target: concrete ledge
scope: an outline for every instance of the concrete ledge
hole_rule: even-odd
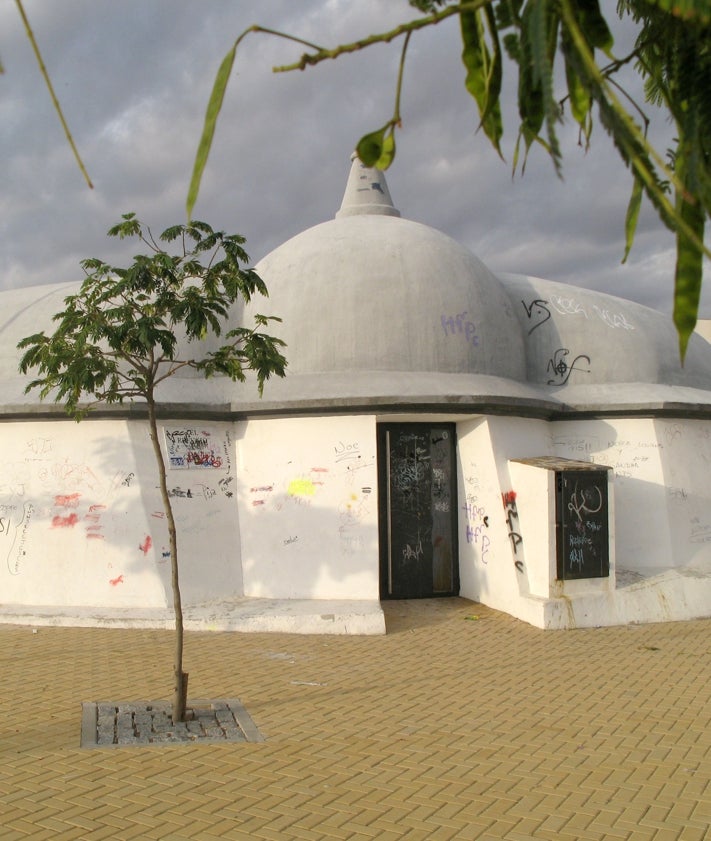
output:
[[[184,627],[189,631],[290,633],[299,634],[366,635],[385,634],[385,621],[382,608],[378,600],[284,600],[249,598],[237,598],[184,607]],[[44,627],[152,628],[170,629],[174,627],[173,610],[166,608],[124,608],[69,606],[64,607],[13,605],[0,605],[0,623]]]
[[[565,629],[603,627],[633,624],[641,624],[709,618],[711,614],[711,573],[688,568],[679,568],[664,571],[648,577],[622,575],[616,589],[605,593],[588,593],[556,599],[538,600],[536,621],[527,620],[538,627],[549,629]]]

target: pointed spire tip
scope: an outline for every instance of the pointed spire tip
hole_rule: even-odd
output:
[[[384,174],[381,170],[366,167],[359,159],[356,152],[352,152],[351,159],[352,163],[341,207],[336,214],[336,218],[355,215],[385,215],[399,217],[400,213],[393,204]]]

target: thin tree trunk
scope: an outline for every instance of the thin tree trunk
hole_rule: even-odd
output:
[[[174,677],[172,708],[174,722],[184,721],[186,716],[187,682],[188,675],[183,672],[183,640],[184,636],[183,617],[179,580],[179,575],[176,526],[171,502],[167,486],[166,466],[159,440],[154,399],[150,394],[147,400],[151,440],[158,469],[161,495],[168,525],[171,568],[171,578],[175,623],[175,640],[173,669]]]

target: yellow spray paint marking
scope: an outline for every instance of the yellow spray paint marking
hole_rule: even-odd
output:
[[[301,478],[299,479],[295,479],[290,482],[288,488],[288,494],[291,496],[313,496],[315,492],[315,486],[311,480]]]

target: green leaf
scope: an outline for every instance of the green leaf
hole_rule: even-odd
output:
[[[207,107],[203,131],[198,147],[186,203],[187,216],[190,221],[199,192],[202,177],[212,145],[218,116],[221,110],[225,92],[233,66],[236,53],[237,41],[224,58],[218,71]]]
[[[601,50],[610,56],[614,40],[606,21],[600,11],[598,0],[575,0],[575,4],[580,20],[582,28],[590,45]]]
[[[566,79],[571,113],[573,117],[580,126],[587,140],[589,140],[591,125],[590,116],[592,101],[589,92],[582,82],[567,50],[564,54]]]
[[[361,161],[366,167],[379,169],[384,171],[389,167],[395,155],[394,127],[392,123],[388,123],[380,129],[366,135],[361,138],[356,147],[356,151]]]
[[[557,169],[559,156],[553,125],[555,115],[552,110],[558,107],[553,97],[551,42],[554,50],[558,21],[557,16],[552,16],[550,0],[528,0],[522,12],[519,51],[519,72],[518,103],[521,122],[519,138],[523,138],[525,145],[524,167],[528,152],[533,142],[540,139],[540,132],[544,122],[548,121],[550,148]]]
[[[557,4],[548,0],[529,0],[522,21],[528,21],[527,31],[530,44],[533,84],[540,88],[541,106],[545,119],[548,141],[545,145],[557,172],[560,176],[561,156],[555,126],[561,119],[560,106],[554,94],[553,69],[557,46],[557,37],[560,21],[560,17]],[[541,141],[538,131],[533,139]],[[525,13],[530,9],[530,16]]]
[[[122,239],[129,237],[141,235],[142,230],[142,226],[139,220],[136,218],[135,213],[122,214],[122,222],[112,227],[108,232],[108,236],[117,236]]]
[[[500,141],[503,134],[503,126],[499,99],[501,87],[502,73],[501,54],[496,26],[492,10],[489,5],[486,10],[488,24],[494,48],[493,57],[484,39],[484,30],[480,10],[460,13],[460,22],[463,46],[462,60],[467,70],[465,86],[477,103],[480,116],[480,125],[496,150],[501,157]]]
[[[387,170],[391,164],[395,156],[396,148],[394,133],[394,129],[391,129],[390,133],[386,135],[383,144],[383,148],[380,156],[375,165],[376,168],[382,171]]]
[[[677,257],[675,277],[673,319],[679,336],[680,357],[683,365],[689,339],[696,325],[702,283],[703,263],[703,251],[699,244],[703,242],[705,223],[705,211],[700,202],[692,196],[677,193],[677,209],[683,220],[696,237],[697,242],[693,242],[682,229],[677,232]],[[684,178],[687,176],[684,156],[680,153],[677,158],[677,173]]]
[[[643,191],[642,184],[638,178],[634,178],[631,197],[628,205],[625,222],[625,227],[626,245],[622,263],[626,262],[632,247],[636,230],[640,210]]]
[[[170,227],[163,231],[160,238],[163,241],[167,242],[171,242],[184,234],[185,230],[185,225],[175,225]]]

